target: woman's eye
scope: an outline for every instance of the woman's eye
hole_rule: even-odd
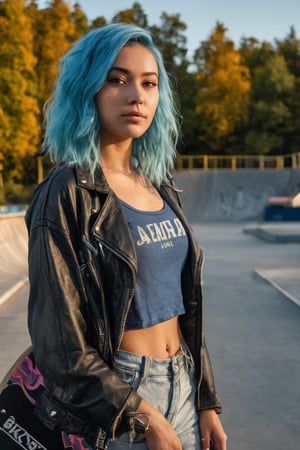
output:
[[[118,77],[112,77],[108,79],[108,82],[114,84],[125,84],[125,80],[122,79]]]
[[[158,83],[154,81],[147,81],[144,83],[146,87],[154,87],[158,86]]]

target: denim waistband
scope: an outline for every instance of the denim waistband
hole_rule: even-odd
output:
[[[120,350],[117,351],[115,357],[115,364],[125,366],[126,368],[138,371],[142,377],[151,376],[151,374],[155,375],[159,372],[160,374],[171,375],[178,371],[181,368],[186,369],[194,364],[189,350],[185,344],[181,344],[180,347],[174,356],[169,358],[154,358]]]

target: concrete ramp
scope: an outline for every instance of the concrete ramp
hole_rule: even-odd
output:
[[[178,188],[182,188],[184,191],[181,196],[185,212],[190,221],[194,223],[205,222],[227,222],[258,221],[262,220],[264,209],[267,203],[268,197],[279,196],[292,196],[296,194],[300,191],[300,171],[291,169],[273,170],[242,170],[230,171],[226,170],[212,171],[183,171],[174,173],[174,177]]]
[[[0,215],[0,298],[0,304],[10,297],[27,282],[28,278],[27,257],[27,232],[24,219],[24,214],[16,215],[17,214],[11,215]]]
[[[300,191],[300,171],[296,170],[284,169],[286,170],[269,170],[261,171],[251,170],[223,171],[181,171],[174,174],[175,181],[178,187],[184,189],[181,197],[186,215],[193,224],[220,222],[260,222],[269,197],[280,196],[292,196]],[[0,304],[10,297],[28,281],[27,254],[27,232],[23,214],[0,214]]]

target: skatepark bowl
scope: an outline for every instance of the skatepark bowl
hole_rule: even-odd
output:
[[[184,210],[205,253],[203,280],[203,292],[205,316],[205,335],[214,370],[216,387],[223,403],[221,419],[228,437],[228,448],[234,450],[292,450],[299,448],[300,436],[300,350],[300,222],[288,223],[265,223],[261,220],[268,197],[294,195],[300,187],[300,171],[289,170],[248,171],[181,171],[174,174],[177,187],[184,190],[181,195]],[[27,270],[27,233],[24,221],[24,212],[9,212],[0,214],[0,378],[1,380],[14,361],[30,343],[27,328],[28,275]]]

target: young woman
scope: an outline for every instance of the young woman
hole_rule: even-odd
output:
[[[178,132],[177,113],[169,80],[160,55],[148,32],[131,25],[113,24],[91,32],[76,43],[61,62],[59,77],[46,113],[45,149],[58,165],[38,188],[26,215],[29,234],[29,269],[30,279],[29,326],[36,362],[43,375],[46,390],[37,407],[37,413],[50,428],[64,430],[84,437],[92,449],[128,449],[171,450],[226,449],[226,437],[218,416],[221,406],[215,390],[211,366],[203,337],[201,283],[202,253],[182,211],[171,176]]]

